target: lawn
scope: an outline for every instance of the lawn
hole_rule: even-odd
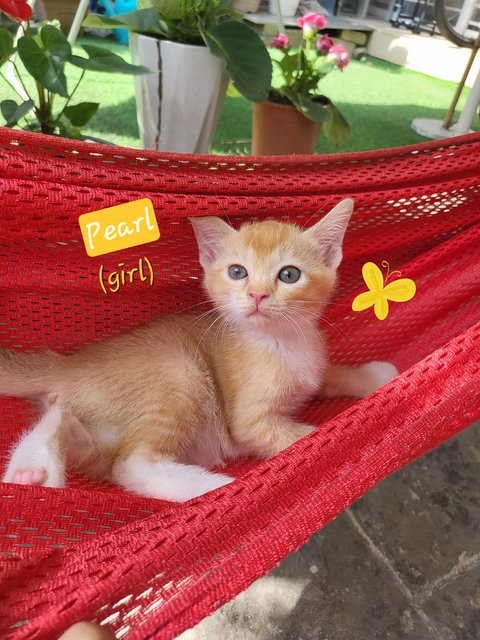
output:
[[[416,117],[443,119],[456,87],[453,83],[436,79],[369,57],[362,61],[352,60],[344,72],[333,72],[324,79],[324,93],[335,102],[350,124],[352,133],[340,147],[334,147],[321,135],[317,151],[327,153],[338,151],[356,151],[400,146],[425,140],[410,130],[411,120]],[[84,132],[113,142],[123,146],[140,147],[136,121],[133,77],[129,76],[88,72],[76,96],[75,101],[96,101],[101,103],[99,111]],[[223,154],[248,154],[250,149],[251,125],[251,103],[240,97],[227,97],[211,152]],[[129,60],[129,49],[113,40],[89,37],[80,39],[76,48],[81,53],[79,46],[84,42],[106,45],[116,53]],[[13,97],[13,94],[0,77],[1,98]],[[78,73],[76,68],[70,67],[71,87]],[[466,95],[466,91],[459,104],[459,110],[463,106]]]

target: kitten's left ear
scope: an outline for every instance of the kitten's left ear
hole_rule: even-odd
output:
[[[303,233],[315,241],[320,253],[323,263],[330,268],[335,269],[340,265],[342,258],[342,244],[345,232],[350,218],[353,212],[354,200],[349,198],[343,200],[338,204],[323,218],[313,226]]]
[[[207,217],[188,218],[193,227],[200,253],[199,259],[201,264],[204,268],[212,263],[217,257],[222,248],[226,236],[235,231],[232,227],[219,218],[211,216],[205,216]]]

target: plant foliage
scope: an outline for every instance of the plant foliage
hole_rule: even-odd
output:
[[[123,28],[133,32],[182,43],[207,46],[213,55],[223,59],[227,71],[234,85],[243,96],[252,101],[259,102],[266,100],[270,89],[272,73],[272,66],[266,47],[254,31],[241,21],[241,15],[231,9],[230,0],[139,0],[138,10],[113,18],[92,14],[88,15],[83,24],[90,28],[104,28],[108,29]]]
[[[342,70],[348,65],[349,55],[341,45],[337,45],[326,35],[318,36],[317,31],[326,27],[326,19],[321,15],[311,13],[298,19],[298,25],[303,28],[301,47],[291,47],[287,36],[280,34],[273,39],[269,51],[275,71],[269,96],[270,101],[291,104],[307,117],[316,122],[323,124],[323,130],[331,143],[340,144],[349,133],[349,125],[333,102],[322,93],[321,83],[323,78],[334,69]]]
[[[4,27],[0,28],[0,74],[6,82],[11,84],[21,101],[7,100],[0,102],[0,111],[7,127],[18,127],[20,120],[24,122],[23,128],[34,131],[74,138],[83,138],[79,128],[87,124],[97,111],[99,104],[90,102],[72,104],[72,100],[86,70],[115,73],[138,74],[148,73],[148,68],[128,64],[120,57],[105,49],[90,45],[83,46],[88,57],[74,55],[66,37],[61,31],[57,23],[44,22],[34,29],[29,23],[21,25],[23,33],[16,44],[10,32]],[[36,98],[30,95],[22,79],[21,71],[16,60],[18,56],[26,71],[35,80]],[[68,85],[65,70],[68,64],[81,68],[80,78],[71,91]],[[16,81],[13,85],[2,71],[12,64]]]

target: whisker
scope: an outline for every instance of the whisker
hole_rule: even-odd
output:
[[[304,338],[305,345],[308,350],[308,343],[305,334],[303,330],[296,320],[285,312],[283,312],[282,315],[292,326],[297,328],[297,334]]]
[[[187,312],[188,311],[199,306],[210,304],[210,300],[206,299],[202,301],[197,303],[183,308],[172,313],[174,314],[171,315],[175,315]]]

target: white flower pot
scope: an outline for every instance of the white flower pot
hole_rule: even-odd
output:
[[[222,60],[212,55],[206,47],[189,45],[158,39],[143,35],[131,34],[130,43],[133,64],[141,64],[152,70],[151,74],[135,77],[137,118],[143,147],[156,150],[184,153],[208,153],[221,112],[228,83],[228,78]]]
[[[281,13],[283,17],[288,17],[295,16],[300,0],[280,0],[280,7]],[[276,0],[269,0],[269,12],[275,15],[277,11],[276,6]]]

